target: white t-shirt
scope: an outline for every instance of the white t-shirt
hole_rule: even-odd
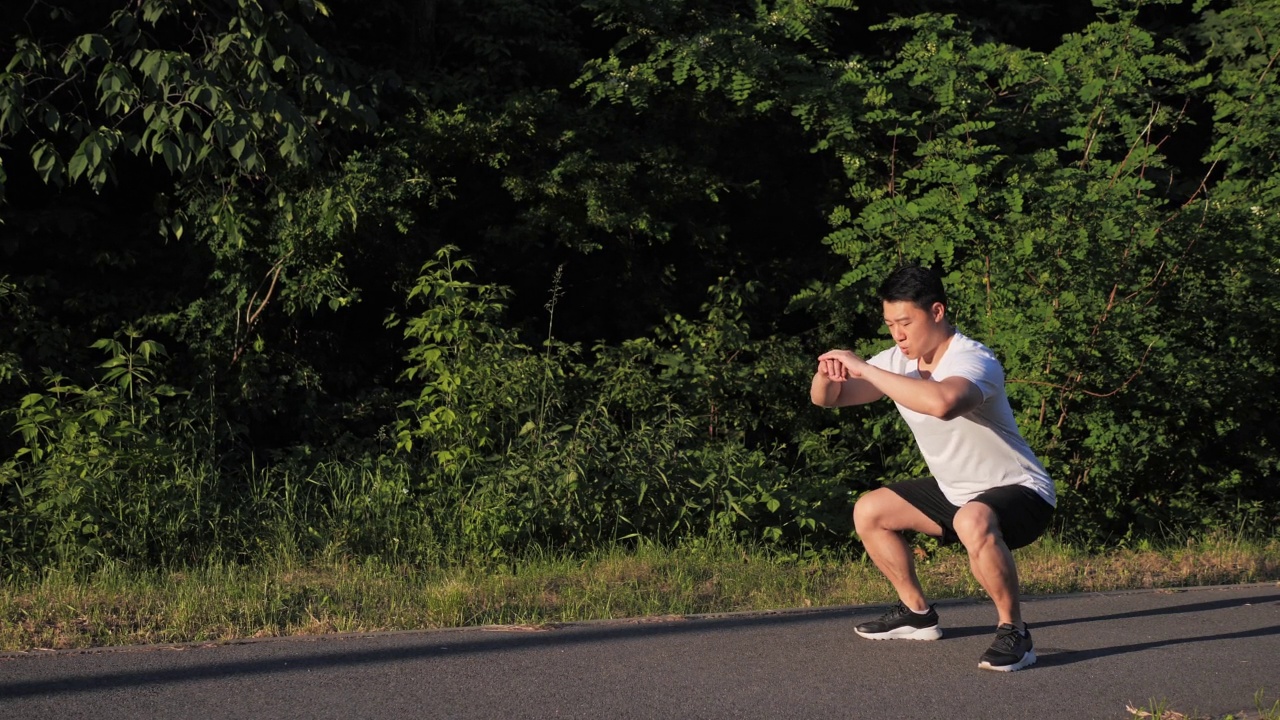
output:
[[[993,351],[957,331],[930,376],[933,381],[958,376],[968,380],[981,390],[983,403],[962,416],[946,420],[916,412],[896,403],[899,411],[911,430],[929,468],[947,499],[954,505],[961,506],[986,490],[1004,485],[1024,485],[1035,491],[1051,505],[1056,506],[1055,487],[1044,468],[1019,431],[1004,389],[1004,372]],[[870,365],[904,376],[920,378],[917,360],[908,360],[895,345],[867,360]]]

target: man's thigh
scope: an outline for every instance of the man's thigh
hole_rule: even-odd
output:
[[[1001,534],[1006,545],[1010,550],[1026,546],[1038,538],[1046,530],[1054,512],[1054,508],[1034,491],[1024,486],[1004,486],[983,492],[971,502],[981,503],[992,509],[998,521]]]
[[[920,499],[927,493],[902,492],[899,486],[907,483],[897,484],[876,489],[861,496],[855,505],[855,522],[861,517],[875,522],[878,527],[896,531],[914,531],[942,538],[946,533],[945,526],[938,521],[929,507],[930,503]]]

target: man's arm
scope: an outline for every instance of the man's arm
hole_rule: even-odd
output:
[[[870,365],[849,351],[833,351],[820,356],[820,363],[833,361],[839,364],[844,373],[851,378],[846,383],[861,381],[872,387],[876,393],[886,395],[901,405],[916,412],[944,419],[951,419],[969,412],[982,403],[983,399],[981,391],[975,383],[960,377],[951,377],[936,381],[907,377]],[[815,389],[819,380],[815,376]],[[867,391],[854,391],[860,394]]]
[[[908,377],[867,365],[862,373],[862,379],[902,405],[916,412],[946,420],[958,417],[978,407],[983,401],[982,393],[976,384],[962,377],[950,377],[936,381]]]
[[[884,393],[867,381],[854,377],[844,363],[827,353],[820,357],[817,371],[811,383],[811,399],[814,404],[825,407],[839,407],[870,403],[884,397]]]
[[[814,404],[824,407],[840,407],[870,403],[883,398],[885,394],[867,381],[855,378],[847,378],[840,380],[834,380],[820,368],[815,374],[811,384],[811,399]]]

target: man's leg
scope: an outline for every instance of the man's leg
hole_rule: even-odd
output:
[[[996,637],[991,646],[979,659],[979,668],[1004,672],[1019,670],[1037,662],[1033,642],[1021,618],[1018,578],[1013,558],[1000,527],[996,509],[980,501],[973,501],[960,508],[954,519],[954,530],[968,552],[972,570],[978,581],[994,601],[999,617]],[[1005,512],[1012,512],[1006,505]]]
[[[902,531],[911,530],[938,537],[944,533],[942,527],[889,488],[880,488],[862,495],[855,504],[853,515],[855,528],[868,554],[878,569],[883,573],[893,586],[903,604],[914,610],[924,611],[928,606],[915,571],[914,559]]]
[[[993,600],[999,617],[998,624],[1009,623],[1021,628],[1023,623],[1020,611],[1019,582],[1014,559],[1003,538],[995,510],[981,502],[970,502],[959,510],[954,519],[954,530],[969,554],[972,572],[979,583]]]

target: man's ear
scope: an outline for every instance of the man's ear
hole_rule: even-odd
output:
[[[940,302],[934,302],[930,309],[930,315],[934,322],[941,322],[945,316],[945,305]]]

